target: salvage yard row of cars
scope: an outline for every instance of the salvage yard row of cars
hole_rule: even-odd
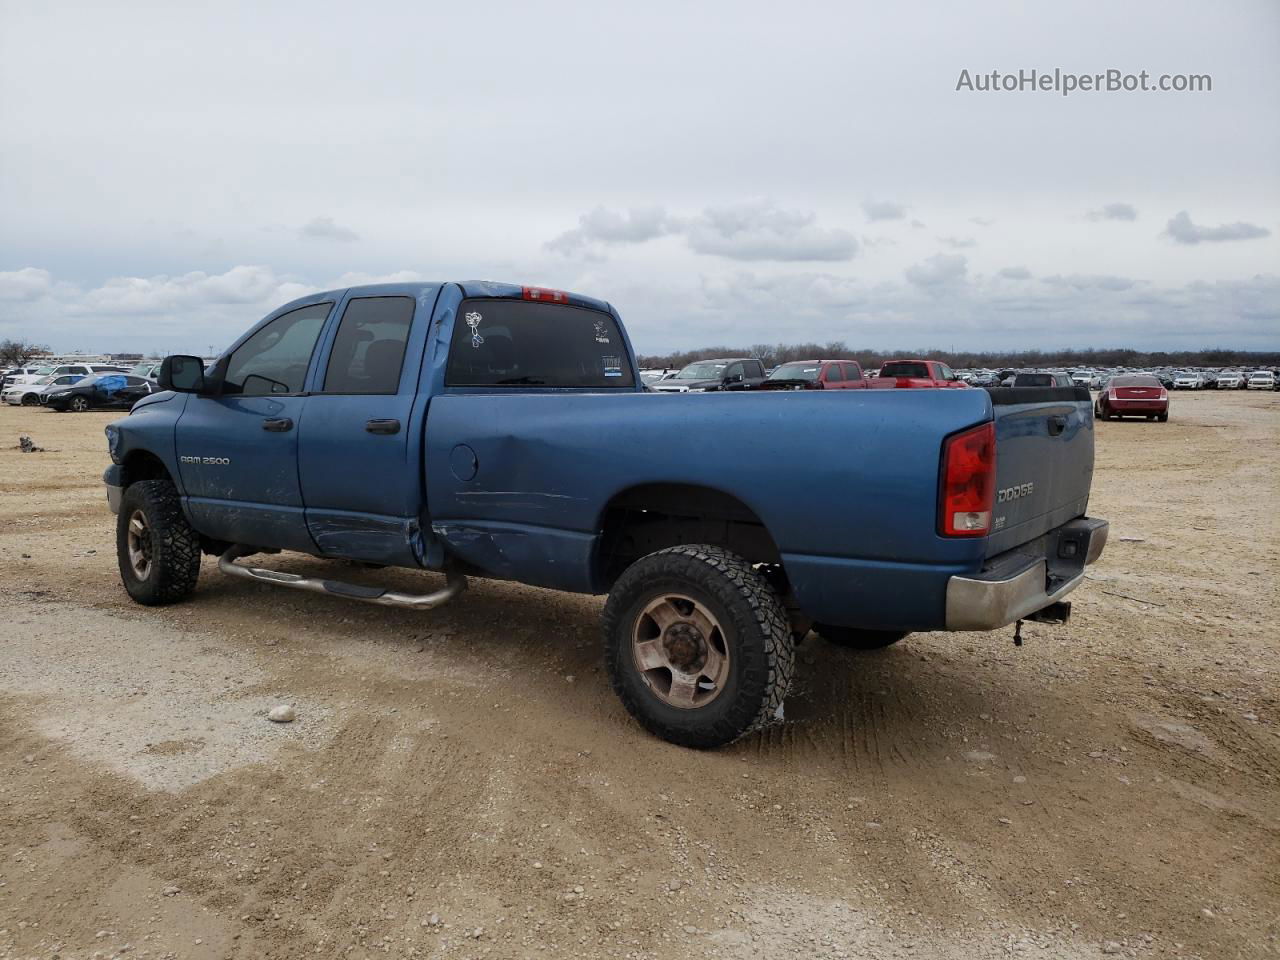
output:
[[[159,390],[155,378],[160,366],[160,362],[145,362],[131,368],[107,364],[64,364],[19,368],[5,372],[0,383],[0,400],[10,405],[31,406],[41,405],[57,411],[83,412],[92,409],[128,409],[139,399]]]
[[[770,369],[758,358],[737,357],[695,361],[678,370],[641,369],[641,380],[652,391],[662,393],[703,393],[716,391],[887,388],[959,388],[972,387],[1081,386],[1101,392],[1115,376],[1140,375],[1152,376],[1167,390],[1231,389],[1280,390],[1280,376],[1274,371],[1138,369],[1118,368],[1103,371],[1055,369],[954,370],[936,360],[893,360],[882,364],[878,371],[864,369],[859,362],[847,358],[791,361]]]

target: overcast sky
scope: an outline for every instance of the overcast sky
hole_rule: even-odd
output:
[[[468,3],[81,3],[0,1],[0,336],[27,336],[62,350],[219,350],[267,311],[300,293],[379,278],[498,279],[570,289],[614,302],[642,353],[711,344],[843,339],[854,347],[1280,347],[1280,5],[1273,1],[1112,3]],[[1212,92],[957,92],[962,73],[1040,71],[1210,74]]]

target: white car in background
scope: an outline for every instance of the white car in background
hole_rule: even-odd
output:
[[[1241,372],[1226,371],[1219,374],[1217,378],[1217,385],[1219,390],[1228,389],[1241,389],[1245,387],[1247,383],[1247,377]]]
[[[1257,371],[1249,375],[1247,386],[1248,390],[1274,390],[1276,385],[1276,378],[1274,373],[1270,371]]]
[[[11,405],[33,406],[43,402],[43,396],[52,388],[72,385],[85,378],[85,374],[63,374],[58,376],[48,375],[28,383],[14,383],[5,388],[0,400]]]
[[[1204,385],[1205,381],[1202,374],[1193,372],[1183,372],[1177,374],[1174,378],[1173,385],[1175,389],[1201,389]]]

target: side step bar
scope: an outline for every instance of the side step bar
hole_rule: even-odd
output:
[[[259,582],[358,600],[375,604],[419,610],[428,610],[442,605],[458,596],[467,586],[466,578],[453,572],[448,572],[445,587],[428,594],[405,594],[383,588],[362,586],[334,580],[303,577],[296,574],[242,565],[234,562],[239,558],[258,551],[239,546],[233,546],[220,556],[218,562],[219,569],[225,574]]]

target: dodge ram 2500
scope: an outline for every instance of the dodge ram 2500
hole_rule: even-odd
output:
[[[772,395],[656,397],[641,386],[628,337],[613,306],[582,295],[488,282],[371,285],[310,295],[277,309],[234,343],[207,373],[196,357],[168,357],[158,377],[161,388],[106,428],[111,465],[103,476],[116,524],[118,566],[127,593],[140,604],[175,603],[194,592],[204,552],[230,576],[368,602],[427,610],[459,595],[470,576],[506,579],[558,590],[608,595],[603,618],[607,672],[624,705],[648,730],[676,743],[703,748],[726,743],[777,715],[791,679],[794,643],[811,629],[834,643],[864,649],[888,646],[910,631],[993,629],[1026,618],[1057,622],[1107,537],[1107,522],[1086,517],[1093,464],[1094,427],[1089,393],[1080,389],[795,391]],[[443,573],[444,583],[413,594],[244,564],[249,555],[282,551]]]

